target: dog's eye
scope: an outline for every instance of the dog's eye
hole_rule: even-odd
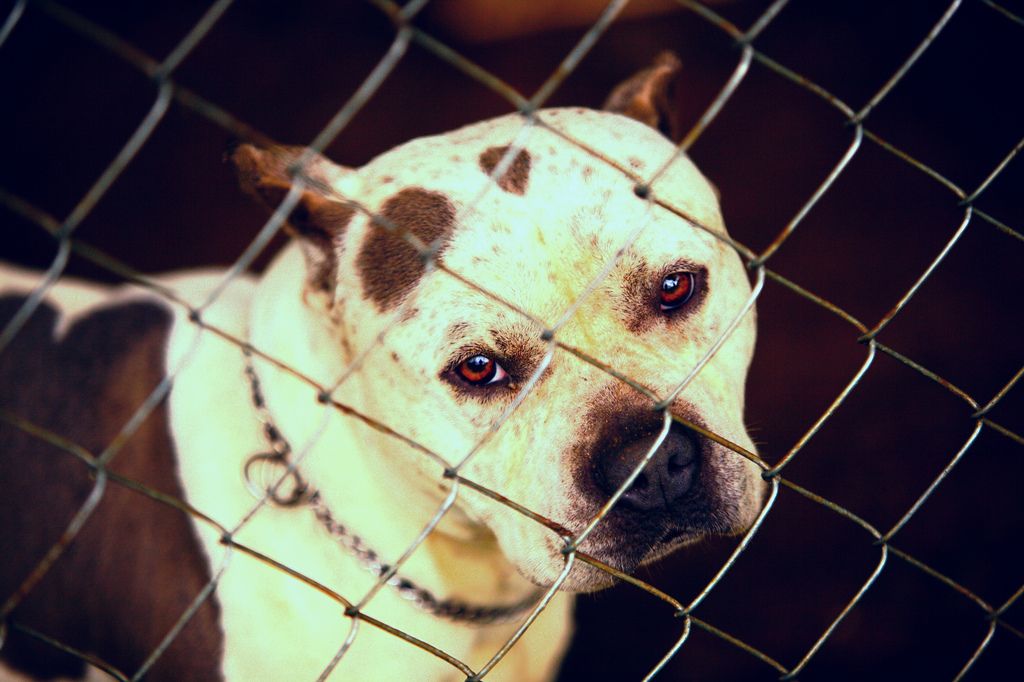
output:
[[[473,386],[484,386],[498,383],[507,378],[507,373],[496,361],[489,357],[481,354],[477,354],[462,361],[456,368],[456,372],[461,379]]]
[[[686,304],[691,298],[696,287],[694,274],[690,272],[673,272],[662,279],[658,294],[660,310],[664,312],[675,310]]]

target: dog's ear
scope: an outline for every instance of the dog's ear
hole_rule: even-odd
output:
[[[640,71],[615,87],[603,105],[604,110],[622,114],[646,124],[660,131],[673,142],[678,141],[680,135],[677,106],[675,99],[675,84],[682,65],[677,56],[671,52],[665,51],[658,55],[651,66]]]
[[[310,286],[332,292],[336,281],[337,251],[345,231],[356,210],[339,198],[332,197],[332,187],[354,171],[336,165],[318,153],[313,152],[301,173],[305,178],[305,185],[297,203],[287,218],[286,230],[300,239],[307,262]],[[260,200],[272,212],[283,201],[291,187],[306,148],[279,146],[259,148],[247,143],[238,145],[228,150],[226,157],[235,167],[242,190]]]

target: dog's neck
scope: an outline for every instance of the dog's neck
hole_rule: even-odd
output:
[[[315,389],[302,379],[255,356],[253,363],[268,414],[289,445],[291,460],[316,492],[318,505],[385,562],[399,558],[441,506],[446,494],[437,481],[425,481],[413,476],[395,474],[405,460],[401,456],[390,459],[396,440],[358,418],[315,403]],[[400,569],[400,575],[440,599],[477,604],[486,608],[524,604],[534,597],[537,588],[517,574],[486,527],[473,522],[456,503]],[[303,298],[302,256],[293,250],[282,255],[264,278],[254,302],[250,322],[251,343],[258,350],[326,386],[344,373],[345,367],[336,332],[308,297],[302,306],[295,303]],[[311,510],[298,504],[291,514],[312,514]],[[324,523],[324,539],[331,538],[329,527]],[[359,562],[359,557],[346,557],[347,563]],[[339,348],[334,354],[324,348]],[[479,595],[489,595],[484,604]],[[403,456],[423,456],[415,452]]]

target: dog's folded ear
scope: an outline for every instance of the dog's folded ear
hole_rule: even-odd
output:
[[[305,147],[281,146],[261,148],[245,143],[233,147],[226,152],[226,158],[235,167],[242,190],[256,198],[272,211],[278,207],[289,192],[295,177],[301,174],[304,181],[302,193],[287,219],[286,229],[301,240],[308,267],[310,285],[319,289],[332,290],[336,281],[337,251],[345,230],[356,210],[339,196],[332,196],[335,185],[353,172],[337,165],[315,152],[302,156],[308,151]],[[303,168],[298,167],[307,158]]]
[[[642,122],[658,130],[675,143],[680,137],[677,105],[675,99],[675,84],[682,65],[677,56],[671,52],[665,51],[658,55],[651,66],[640,71],[614,88],[602,107],[606,111],[618,113]]]

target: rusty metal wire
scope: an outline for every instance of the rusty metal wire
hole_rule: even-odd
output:
[[[470,681],[483,680],[540,615],[577,561],[607,573],[665,604],[681,621],[679,636],[668,650],[653,656],[647,679],[654,678],[685,645],[695,627],[752,656],[784,679],[796,679],[884,572],[891,558],[905,562],[974,604],[990,625],[954,679],[960,680],[984,654],[998,630],[1024,640],[1024,634],[1002,617],[1024,594],[1024,585],[995,607],[941,571],[895,545],[892,541],[944,483],[986,429],[1024,447],[1024,437],[988,415],[1024,375],[1022,366],[992,398],[976,398],[917,361],[884,344],[879,337],[967,232],[989,226],[1024,242],[1022,230],[976,207],[976,203],[1024,147],[1020,140],[972,191],[965,191],[937,171],[871,130],[866,121],[956,18],[964,0],[951,2],[925,35],[909,46],[910,54],[860,107],[846,102],[759,50],[757,43],[786,9],[789,0],[775,0],[744,31],[698,1],[677,1],[741,48],[736,65],[716,96],[679,144],[677,154],[644,178],[534,116],[615,20],[627,1],[613,0],[532,96],[526,96],[425,31],[414,22],[427,0],[398,5],[390,0],[369,0],[394,24],[394,41],[359,87],[310,142],[310,149],[322,151],[380,88],[414,43],[504,98],[523,116],[522,130],[490,175],[499,178],[510,166],[534,128],[543,127],[621,172],[647,201],[648,212],[657,205],[706,230],[735,249],[753,273],[754,291],[702,358],[665,396],[616,369],[614,358],[597,358],[560,340],[557,335],[647,224],[644,220],[598,275],[581,287],[574,302],[555,320],[541,320],[435,259],[437,244],[426,244],[364,208],[357,197],[336,197],[370,216],[378,229],[393,230],[415,247],[426,263],[536,325],[549,345],[544,360],[483,437],[467,452],[439,452],[334,398],[341,385],[362,367],[366,352],[330,383],[322,384],[203,318],[203,314],[267,247],[297,203],[303,186],[317,182],[302,172],[313,153],[300,158],[291,190],[206,300],[196,304],[75,236],[76,229],[123,173],[174,102],[237,137],[266,145],[271,139],[206,98],[174,82],[175,71],[204,39],[231,5],[231,0],[216,0],[162,61],[152,58],[112,32],[58,2],[18,0],[0,26],[0,53],[26,13],[37,13],[68,28],[145,74],[152,81],[154,101],[130,137],[66,217],[60,219],[1,187],[0,205],[49,233],[56,242],[55,255],[42,280],[0,334],[0,354],[59,281],[72,252],[184,309],[200,334],[213,334],[309,386],[310,406],[322,405],[322,425],[310,442],[298,445],[296,458],[278,484],[299,465],[332,413],[345,415],[407,445],[436,465],[438,480],[449,492],[425,527],[366,594],[343,596],[287,565],[239,542],[235,537],[273,493],[272,488],[236,526],[228,528],[187,503],[109,470],[110,461],[169,391],[172,379],[191,357],[191,350],[152,392],[99,454],[3,409],[0,420],[73,456],[94,474],[91,494],[13,595],[0,595],[0,645],[5,629],[16,630],[81,659],[120,680],[141,680],[207,599],[214,594],[234,552],[245,554],[312,588],[339,605],[339,619],[348,619],[350,629],[318,679],[326,679],[343,661],[364,625],[383,631],[444,661]],[[89,652],[80,651],[10,616],[61,556],[113,484],[178,511],[217,531],[227,552],[211,579],[137,671],[121,671]],[[583,529],[575,534],[523,504],[464,476],[464,467],[512,415],[556,353],[566,353],[616,378],[646,398],[663,417],[663,429],[631,475]],[[761,252],[718,234],[659,195],[657,181],[680,155],[685,154],[714,122],[756,63],[838,110],[852,137],[844,152],[808,198]],[[508,640],[477,670],[433,645],[366,614],[364,608],[435,529],[466,488],[486,496],[551,531],[563,547],[564,569]],[[737,444],[671,413],[668,407],[730,335],[761,294],[767,280],[839,318],[849,329],[849,342],[865,345],[866,357],[844,388],[778,462],[771,464]],[[871,325],[767,266],[863,148],[865,139],[942,186],[964,213],[960,223],[910,287],[880,320]],[[676,421],[754,461],[770,485],[770,496],[757,519],[707,585],[690,599],[674,595],[633,575],[625,574],[578,549],[585,537],[597,528],[655,453]],[[882,532],[854,512],[784,477],[783,472],[863,381],[879,352],[929,379],[965,403],[963,418],[973,424],[969,436],[890,530]],[[782,490],[801,496],[860,528],[879,551],[877,563],[800,659],[786,664],[698,616],[699,608],[756,537]],[[1007,21],[1024,26],[1021,18],[992,0],[976,0]],[[378,334],[379,345],[396,322]],[[493,183],[482,184],[478,201]]]

